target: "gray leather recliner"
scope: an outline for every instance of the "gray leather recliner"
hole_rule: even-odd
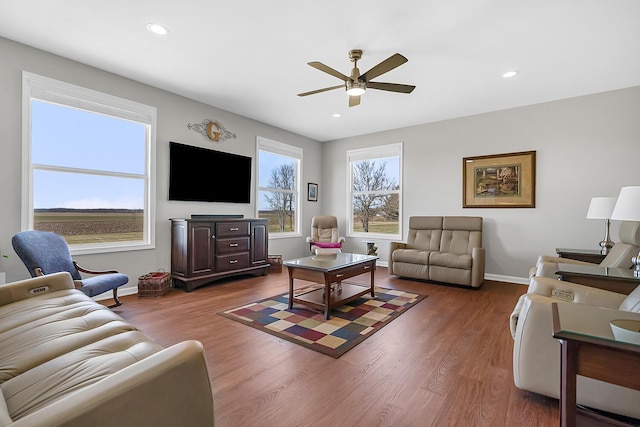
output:
[[[513,357],[513,373],[515,386],[520,389],[555,398],[560,398],[561,360],[560,342],[552,336],[553,329],[551,304],[582,304],[601,307],[592,321],[606,325],[613,319],[631,319],[640,320],[640,285],[629,295],[621,294],[551,278],[535,276],[531,279],[527,293],[520,297],[510,317],[510,330],[514,340]],[[640,391],[634,390],[582,376],[577,376],[577,403],[591,408],[640,419]],[[552,296],[554,290],[561,292],[565,299]],[[632,368],[629,374],[636,375]],[[614,358],[610,363],[616,363]]]
[[[565,263],[596,266],[614,268],[631,268],[632,264],[632,258],[638,255],[640,248],[640,222],[628,221],[622,221],[618,233],[620,241],[615,244],[600,264],[596,264],[587,262],[554,256],[543,255],[538,258],[536,266],[531,268],[529,272],[529,278],[537,276],[556,278],[555,272],[558,271],[558,263]]]

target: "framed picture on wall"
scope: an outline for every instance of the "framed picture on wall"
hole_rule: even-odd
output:
[[[528,151],[520,152],[470,157],[463,158],[463,208],[535,208],[535,185],[536,151]]]
[[[308,183],[308,201],[312,201],[317,202],[318,200],[318,184],[314,183]]]

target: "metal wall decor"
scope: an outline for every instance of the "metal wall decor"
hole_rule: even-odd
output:
[[[189,123],[187,126],[190,129],[202,134],[204,136],[215,142],[223,142],[228,139],[236,139],[236,134],[229,131],[225,129],[223,125],[219,121],[211,120],[204,120],[203,122],[194,124]]]

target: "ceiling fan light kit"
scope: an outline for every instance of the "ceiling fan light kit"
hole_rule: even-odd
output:
[[[349,107],[360,105],[360,96],[364,94],[368,88],[400,93],[411,93],[415,88],[415,86],[402,84],[392,83],[373,82],[371,80],[407,62],[406,58],[398,53],[393,55],[361,75],[357,66],[357,62],[362,56],[362,50],[356,50],[349,51],[349,58],[354,64],[353,68],[349,77],[332,68],[327,66],[320,62],[309,62],[308,65],[340,79],[344,81],[344,85],[338,85],[302,93],[297,95],[301,97],[336,89],[344,87],[349,97]]]
[[[346,82],[346,93],[350,96],[359,96],[365,93],[366,91],[366,84],[362,82],[350,80]]]

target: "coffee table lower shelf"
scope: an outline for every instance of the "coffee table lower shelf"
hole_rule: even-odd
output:
[[[374,294],[372,290],[369,286],[363,285],[354,285],[342,282],[342,291],[338,291],[336,283],[336,289],[330,291],[329,304],[330,308],[345,304],[356,299],[365,294],[370,293]],[[294,295],[292,302],[302,304],[325,312],[325,288],[323,287],[314,290],[296,295]]]

